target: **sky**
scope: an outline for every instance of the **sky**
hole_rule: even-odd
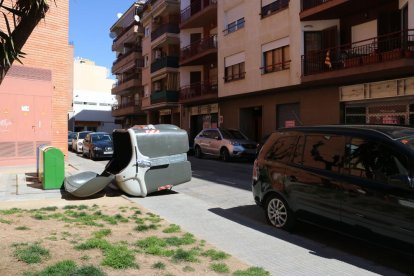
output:
[[[69,27],[69,41],[74,44],[74,57],[82,57],[94,61],[97,65],[106,67],[110,70],[115,59],[115,53],[111,51],[112,40],[109,36],[109,29],[117,20],[117,14],[125,11],[136,1],[132,0],[70,0]]]

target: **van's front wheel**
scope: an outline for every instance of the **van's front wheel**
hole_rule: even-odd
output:
[[[226,148],[222,148],[224,149],[221,149],[220,153],[220,157],[222,161],[226,162],[230,161],[231,158],[229,152]]]
[[[290,209],[286,202],[280,197],[273,194],[266,202],[266,218],[269,223],[275,227],[289,231],[293,228],[295,220],[295,215]]]

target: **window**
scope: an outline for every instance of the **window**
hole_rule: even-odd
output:
[[[407,157],[397,153],[387,146],[377,142],[357,138],[353,138],[350,144],[346,144],[346,154],[344,168],[348,170],[349,174],[355,176],[374,180],[385,183],[392,183],[389,178],[396,180],[402,180],[401,176],[408,176],[407,163],[408,165]]]
[[[278,48],[270,50],[263,53],[264,65],[263,69],[263,73],[268,73],[278,71],[285,70],[290,68],[290,50],[289,45]]]
[[[225,82],[233,81],[234,80],[244,79],[245,77],[245,64],[244,62],[229,66],[225,68]]]
[[[303,154],[303,165],[315,168],[320,169],[337,172],[339,171],[339,167],[344,153],[345,137],[341,136],[336,136],[328,134],[327,135],[321,134],[319,135],[312,135],[306,136],[304,149]]]
[[[245,22],[244,18],[245,17],[241,18],[228,24],[226,30],[225,28],[224,33],[225,35],[236,31],[242,28],[244,28],[244,24]]]
[[[274,144],[266,157],[268,159],[274,161],[279,161],[288,162],[291,160],[292,154],[295,148],[297,140],[297,137],[292,136],[290,137],[282,137],[277,140],[275,144]]]

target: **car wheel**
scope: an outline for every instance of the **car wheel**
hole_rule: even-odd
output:
[[[229,160],[231,159],[230,156],[229,151],[225,148],[223,148],[220,152],[220,159],[225,162],[231,161]]]
[[[195,157],[198,158],[202,158],[202,154],[203,155],[200,147],[198,146],[196,146],[195,149]]]
[[[290,209],[288,205],[285,200],[278,196],[273,195],[267,200],[265,208],[266,218],[269,223],[270,224],[277,228],[283,229],[289,231],[293,228],[295,220],[295,215]]]

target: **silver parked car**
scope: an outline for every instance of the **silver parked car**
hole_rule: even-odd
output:
[[[219,157],[224,161],[228,161],[233,158],[240,158],[244,157],[249,158],[254,158],[256,154],[256,150],[257,146],[256,142],[249,140],[243,133],[235,129],[213,128],[203,130],[194,138],[194,151],[196,157],[201,158],[204,154]]]
[[[83,153],[82,146],[83,148],[83,141],[87,134],[93,132],[91,131],[80,131],[82,132],[77,132],[75,137],[72,140],[72,150],[78,153]]]

